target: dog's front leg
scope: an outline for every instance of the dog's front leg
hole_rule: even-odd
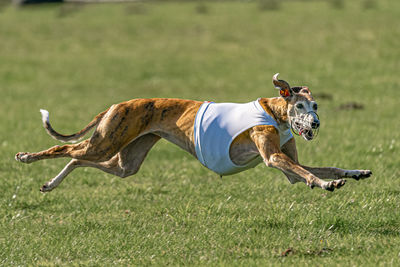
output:
[[[370,177],[373,173],[369,170],[349,170],[333,167],[311,167],[300,164],[298,160],[296,144],[294,138],[291,138],[287,143],[283,145],[281,149],[283,153],[290,157],[294,162],[298,163],[302,167],[316,176],[321,178],[332,179],[348,178],[352,178],[356,180],[363,179]],[[293,183],[296,179],[295,177],[291,177],[287,175],[289,180]]]
[[[322,177],[328,179],[348,178],[352,178],[356,180],[365,179],[371,176],[372,172],[369,170],[349,170],[333,167],[311,167],[302,165],[302,167],[311,172],[315,175],[319,177]]]
[[[280,144],[279,135],[276,129],[272,126],[255,126],[250,132],[250,136],[257,147],[259,152],[265,163],[268,167],[276,168],[284,172],[289,177],[297,177],[311,188],[316,186],[331,191],[344,185],[346,181],[341,179],[328,182],[322,180],[312,173],[305,169],[280,150]]]

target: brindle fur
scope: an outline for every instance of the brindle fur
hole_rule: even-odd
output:
[[[18,162],[30,163],[38,160],[65,157],[73,158],[58,175],[40,188],[42,192],[50,191],[59,185],[64,178],[73,170],[78,167],[93,167],[121,177],[126,177],[137,173],[148,152],[160,138],[164,138],[180,147],[196,157],[193,130],[196,113],[203,102],[190,100],[158,98],[151,99],[135,99],[117,104],[96,116],[92,122],[75,136],[77,138],[88,131],[92,127],[98,125],[90,138],[79,143],[53,147],[37,153],[19,152],[15,157]],[[316,186],[331,191],[344,185],[345,180],[339,178],[348,177],[357,179],[369,177],[372,171],[367,170],[345,170],[337,168],[314,168],[299,164],[294,137],[281,148],[279,144],[279,134],[274,126],[254,126],[242,133],[232,142],[230,149],[231,160],[238,165],[243,165],[260,155],[267,166],[277,168],[285,174],[291,183],[302,181],[312,188]],[[259,101],[262,107],[280,124],[287,123],[289,110],[299,100],[312,101],[312,96],[306,89],[292,97],[290,101],[281,97],[277,98],[261,98]],[[65,136],[53,132],[53,137],[68,140],[73,139],[75,135]],[[51,126],[44,124],[47,130],[51,135],[52,130]],[[318,178],[337,179],[329,182]]]

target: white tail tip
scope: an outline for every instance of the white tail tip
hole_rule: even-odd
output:
[[[42,119],[43,123],[49,122],[49,112],[47,110],[41,109],[40,110],[40,111],[42,115]]]

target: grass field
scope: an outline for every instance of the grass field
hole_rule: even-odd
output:
[[[255,2],[176,2],[116,5],[49,5],[24,8],[6,7],[0,10],[0,180],[0,265],[149,265],[308,265],[337,266],[342,265],[395,266],[400,264],[400,128],[398,110],[400,95],[400,1],[388,0],[376,1],[376,6],[357,0],[331,3],[321,1],[287,1],[277,6]],[[39,108],[49,109],[54,129],[64,133],[72,133],[84,127],[95,115],[114,103],[133,98],[150,97],[172,97],[219,101],[249,102],[259,97],[277,96],[270,79],[276,71],[293,85],[308,85],[315,94],[320,108],[321,129],[317,140],[308,143],[297,137],[300,160],[307,165],[370,169],[375,173],[369,180],[348,182],[343,188],[332,193],[317,189],[311,190],[304,184],[290,185],[281,172],[261,165],[254,169],[221,179],[174,145],[161,141],[154,147],[137,175],[123,179],[92,169],[77,169],[55,190],[46,194],[39,193],[40,186],[60,171],[69,159],[48,160],[26,165],[16,162],[13,155],[20,151],[37,151],[59,144],[47,135],[41,125]],[[350,102],[362,103],[363,109],[339,108]]]

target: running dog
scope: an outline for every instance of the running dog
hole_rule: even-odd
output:
[[[122,178],[136,174],[149,151],[160,138],[164,138],[185,150],[195,157],[205,166],[219,175],[229,175],[243,171],[263,162],[269,167],[277,168],[283,172],[291,183],[304,182],[311,188],[316,187],[331,191],[344,185],[346,180],[340,178],[353,178],[357,180],[368,177],[373,173],[369,170],[348,170],[332,167],[310,167],[299,164],[295,141],[292,131],[308,141],[314,139],[321,125],[317,113],[317,104],[314,100],[308,87],[290,87],[286,81],[278,79],[276,73],[272,80],[274,85],[279,91],[280,96],[273,98],[260,98],[255,101],[243,104],[203,102],[199,101],[163,98],[143,99],[135,99],[113,105],[105,111],[97,115],[83,130],[71,135],[62,135],[53,129],[49,121],[49,113],[45,110],[41,110],[43,125],[50,136],[62,142],[77,142],[94,127],[97,127],[91,137],[79,143],[53,147],[37,153],[20,152],[16,154],[15,159],[20,162],[31,163],[39,160],[66,157],[73,158],[57,176],[42,186],[40,190],[44,192],[50,191],[57,187],[68,174],[77,167],[93,167]],[[333,181],[325,181],[319,178],[331,179]]]

